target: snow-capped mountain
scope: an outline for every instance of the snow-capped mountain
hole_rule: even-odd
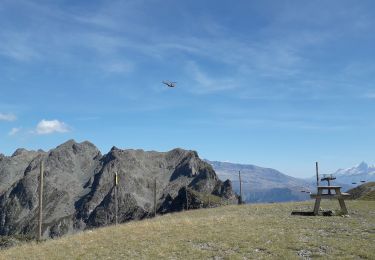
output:
[[[368,182],[375,181],[375,166],[373,165],[369,166],[366,162],[362,162],[356,166],[350,168],[344,169],[340,169],[332,174],[336,177],[336,181],[339,183],[356,186],[364,182]]]
[[[352,175],[364,175],[362,174],[374,175],[375,173],[375,165],[373,165],[369,166],[366,162],[362,162],[356,166],[352,167],[353,168],[341,169],[337,170],[334,174],[338,175],[339,176],[343,175],[347,176]]]

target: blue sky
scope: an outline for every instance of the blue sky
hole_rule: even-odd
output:
[[[375,1],[361,1],[181,1],[163,0],[135,1],[1,0],[0,5],[0,152],[9,155],[18,147],[48,150],[71,138],[79,141],[90,140],[105,154],[112,147],[165,151],[178,147],[197,150],[200,156],[207,159],[245,163],[274,168],[293,176],[304,177],[315,174],[314,162],[319,160],[322,173],[328,173],[340,168],[350,167],[362,161],[374,164],[375,132],[374,112],[375,108]],[[161,84],[163,80],[177,81],[177,87],[172,89]]]

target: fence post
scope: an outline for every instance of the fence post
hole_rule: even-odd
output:
[[[240,191],[239,204],[242,204],[242,187],[241,174],[239,170],[239,177]]]
[[[117,194],[118,180],[118,176],[117,172],[115,172],[114,185],[114,189],[115,205],[115,225],[119,224],[118,223],[118,201]]]
[[[156,206],[157,200],[156,202],[156,197],[157,189],[156,191],[157,187],[156,178],[154,180],[154,217],[156,217],[157,205]]]
[[[318,188],[319,184],[319,175],[318,166],[318,162],[316,162],[316,185]]]
[[[44,179],[43,181],[44,173],[44,167],[43,162],[41,159],[40,166],[39,185],[39,206],[38,225],[38,234],[37,238],[39,242],[40,241],[42,236],[42,215],[43,191],[43,185]]]

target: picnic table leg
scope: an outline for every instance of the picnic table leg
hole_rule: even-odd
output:
[[[348,211],[345,204],[344,199],[340,198],[339,199],[338,198],[341,209],[342,213],[346,215],[347,213],[348,215]]]
[[[321,198],[320,195],[322,194],[322,190],[320,189],[319,188],[315,202],[314,209],[314,215],[318,215],[319,211]]]
[[[348,214],[348,210],[347,210],[345,202],[343,198],[344,197],[339,197],[338,199],[342,213],[344,214]],[[337,189],[335,190],[336,194],[341,195],[341,193],[340,189]]]
[[[321,198],[316,198],[314,208],[314,215],[318,215],[319,211]]]

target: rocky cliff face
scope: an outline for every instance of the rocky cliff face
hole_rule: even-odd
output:
[[[163,153],[159,152],[146,152],[142,150],[123,150],[113,147],[109,153],[103,156],[95,146],[88,142],[77,143],[71,140],[47,152],[18,150],[10,157],[0,156],[0,235],[23,234],[35,234],[37,226],[39,165],[43,160],[45,171],[44,186],[43,235],[53,237],[85,229],[114,223],[115,212],[114,189],[114,176],[117,171],[119,180],[118,191],[118,221],[123,222],[134,219],[141,219],[152,215],[154,200],[154,181],[157,187],[156,196],[158,213],[164,213],[181,210],[188,205],[190,209],[236,202],[236,197],[232,190],[230,181],[223,182],[219,180],[211,166],[198,158],[197,152],[178,149]],[[211,203],[207,203],[206,198],[211,199]]]

